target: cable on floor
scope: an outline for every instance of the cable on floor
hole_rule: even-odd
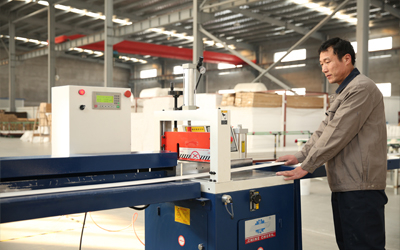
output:
[[[86,220],[87,212],[85,212],[83,223],[81,234],[80,241],[79,250],[81,250],[82,242],[83,234]]]
[[[121,229],[115,230],[110,230],[102,227],[96,223],[92,217],[91,213],[89,212],[90,217],[94,224],[101,229],[108,232],[119,232],[129,228],[133,225],[133,222],[129,225],[128,226]]]
[[[144,247],[145,245],[145,244],[138,236],[135,229],[134,224],[137,219],[138,215],[139,214],[135,212],[132,218],[132,226],[135,234],[137,238],[143,245]]]

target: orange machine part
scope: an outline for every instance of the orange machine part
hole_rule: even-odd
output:
[[[162,144],[165,150],[173,152],[179,152],[178,158],[181,160],[189,160],[203,162],[210,162],[209,157],[205,157],[195,158],[190,157],[191,154],[188,155],[182,154],[183,149],[198,149],[202,151],[209,150],[210,148],[210,132],[165,132],[162,138]]]

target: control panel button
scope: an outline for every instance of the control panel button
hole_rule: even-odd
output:
[[[129,98],[131,95],[131,93],[128,89],[124,94],[124,96]]]

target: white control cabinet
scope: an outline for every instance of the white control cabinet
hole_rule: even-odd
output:
[[[79,154],[120,153],[131,153],[131,103],[130,99],[131,93],[129,88],[118,88],[79,86],[61,86],[52,88],[52,156],[63,157]]]

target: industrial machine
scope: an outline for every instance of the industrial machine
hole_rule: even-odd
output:
[[[183,65],[184,73],[184,102],[181,110],[165,111],[156,112],[155,116],[158,122],[161,140],[154,142],[159,149],[163,149],[177,153],[179,162],[177,172],[185,174],[185,170],[195,174],[207,173],[207,176],[197,178],[191,181],[200,183],[201,189],[201,197],[189,200],[152,204],[145,212],[146,249],[208,249],[212,250],[223,249],[301,249],[301,233],[298,186],[292,181],[285,181],[280,177],[275,176],[275,172],[282,169],[282,163],[268,163],[253,165],[251,160],[246,159],[246,137],[247,131],[239,126],[231,130],[229,110],[219,109],[206,110],[196,107],[194,101],[196,66],[195,64]],[[193,123],[202,125],[210,132],[195,132],[190,128]],[[175,121],[182,121],[185,125],[185,131],[174,130]],[[236,155],[235,160],[231,162],[231,154]]]
[[[0,223],[59,215],[149,204],[145,211],[145,237],[147,250],[172,249],[197,249],[201,250],[246,249],[258,250],[285,249],[301,250],[300,181],[285,181],[274,173],[293,168],[274,162],[256,163],[246,157],[246,135],[248,131],[239,125],[231,127],[229,110],[217,108],[208,110],[196,107],[195,100],[196,82],[205,72],[200,60],[198,64],[184,64],[184,105],[171,111],[158,111],[154,115],[157,124],[155,133],[160,134],[154,142],[155,152],[130,152],[130,89],[73,86],[53,87],[53,135],[52,156],[0,158]],[[399,159],[388,160],[388,169],[399,168]],[[324,169],[320,168],[313,174],[304,178],[324,176]],[[171,88],[171,94],[176,97],[181,94]],[[178,121],[185,125],[178,128]]]

